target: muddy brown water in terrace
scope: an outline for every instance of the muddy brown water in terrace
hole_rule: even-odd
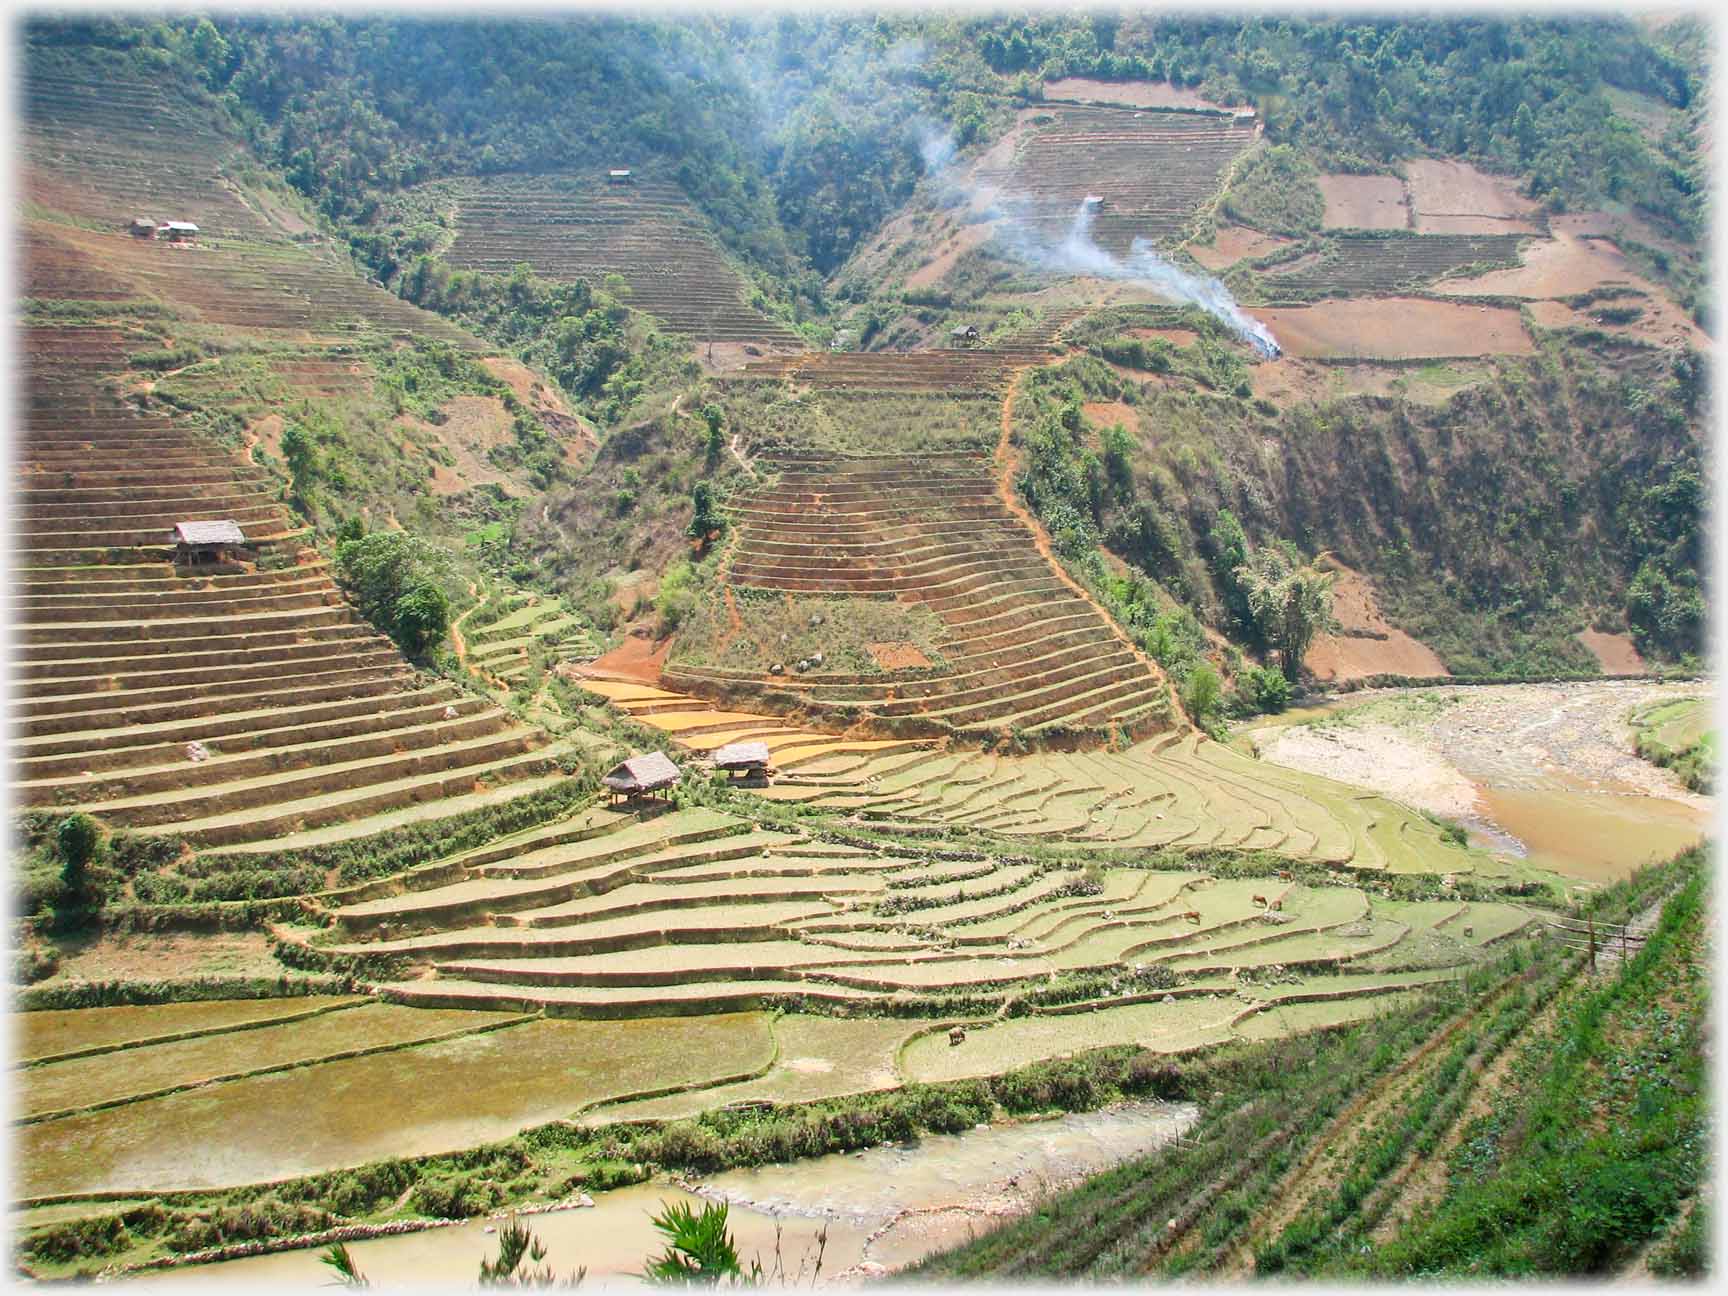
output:
[[[1096,1112],[924,1138],[915,1142],[719,1174],[686,1189],[659,1181],[596,1195],[594,1207],[522,1217],[547,1249],[546,1262],[561,1276],[586,1265],[589,1285],[635,1285],[644,1260],[664,1246],[649,1219],[666,1202],[728,1201],[731,1228],[744,1264],[757,1257],[771,1273],[777,1266],[793,1285],[810,1285],[819,1245],[821,1283],[859,1281],[863,1265],[899,1268],[1022,1211],[1048,1188],[1152,1151],[1192,1125],[1199,1113],[1192,1104],[1135,1103]],[[460,1225],[350,1244],[354,1261],[376,1288],[473,1289],[479,1263],[497,1253],[496,1221],[471,1221]],[[315,1250],[305,1249],[148,1275],[126,1282],[126,1291],[312,1287],[331,1277]]]

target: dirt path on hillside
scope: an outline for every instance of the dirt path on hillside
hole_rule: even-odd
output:
[[[467,646],[461,630],[462,624],[482,605],[478,598],[478,588],[475,582],[468,582],[468,592],[470,597],[478,600],[451,623],[450,630],[453,651],[460,665],[467,666]]]
[[[1079,598],[1091,607],[1119,641],[1123,643],[1152,676],[1163,683],[1170,701],[1171,711],[1181,727],[1191,728],[1172,684],[1157,663],[1140,649],[1104,607],[1071,576],[1055,554],[1046,530],[1018,499],[1012,482],[1017,461],[1011,442],[1014,408],[1019,380],[1028,367],[1022,366],[1010,370],[1007,375],[1007,385],[1002,404],[999,440],[996,451],[996,488],[1002,503],[1028,532],[1036,548],[1055,575]]]

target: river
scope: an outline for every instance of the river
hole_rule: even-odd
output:
[[[901,1267],[1026,1210],[1046,1192],[1154,1150],[1190,1127],[1199,1115],[1193,1104],[1129,1103],[1090,1113],[976,1128],[960,1135],[931,1135],[911,1142],[719,1174],[681,1184],[660,1180],[596,1195],[594,1206],[521,1217],[546,1247],[546,1261],[561,1277],[585,1265],[588,1285],[642,1285],[634,1276],[662,1243],[650,1220],[663,1203],[726,1201],[738,1250],[746,1265],[754,1258],[785,1286],[846,1285]],[[351,1243],[349,1248],[362,1274],[383,1289],[472,1289],[480,1262],[496,1252],[497,1219]],[[315,1286],[332,1277],[315,1250],[305,1249],[166,1271],[126,1281],[127,1292]]]

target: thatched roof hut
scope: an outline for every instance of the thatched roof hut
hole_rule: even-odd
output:
[[[758,740],[729,743],[715,750],[710,758],[714,768],[734,772],[762,772],[768,770],[770,755],[766,742]]]
[[[232,551],[245,545],[245,537],[239,525],[233,520],[208,520],[204,521],[182,521],[175,526],[176,559],[183,562],[221,561],[229,557]]]
[[[623,761],[601,779],[602,783],[613,792],[632,797],[649,794],[674,785],[680,780],[680,770],[664,753],[652,752]]]

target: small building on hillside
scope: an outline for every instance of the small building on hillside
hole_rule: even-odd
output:
[[[1105,199],[1098,195],[1087,195],[1083,200],[1083,206],[1088,213],[1096,214],[1105,208]]]
[[[711,759],[714,769],[728,772],[736,780],[758,776],[764,777],[770,773],[770,754],[766,742],[758,740],[729,743],[712,752]]]
[[[613,168],[608,171],[607,179],[609,184],[618,185],[629,185],[634,183],[632,171],[627,168]]]
[[[168,221],[158,228],[158,237],[165,238],[170,242],[183,243],[195,241],[200,231],[195,223],[181,221]]]
[[[664,753],[652,752],[625,760],[603,777],[601,781],[609,790],[613,802],[621,795],[630,801],[674,786],[680,779],[680,769]]]
[[[239,525],[233,520],[215,520],[211,521],[182,521],[175,526],[176,562],[190,565],[227,561],[236,556],[245,545],[245,537]]]
[[[975,325],[969,324],[963,324],[951,329],[950,336],[951,342],[956,345],[966,346],[978,344],[981,335]]]
[[[137,216],[132,219],[127,231],[136,238],[153,239],[157,236],[158,228],[158,222],[148,217]]]

